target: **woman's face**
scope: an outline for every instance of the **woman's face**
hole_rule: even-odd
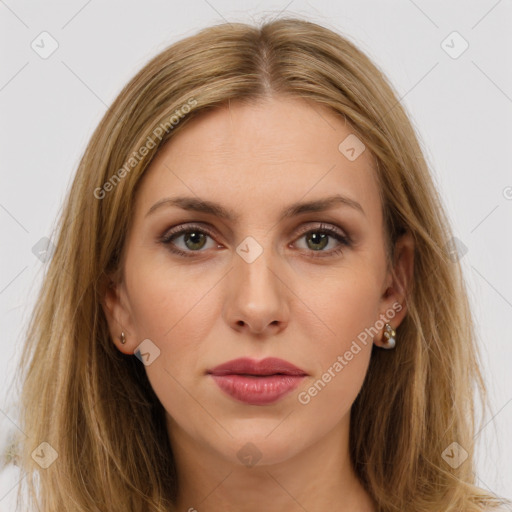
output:
[[[262,465],[285,461],[334,434],[339,438],[348,435],[350,409],[360,389],[368,367],[373,342],[380,344],[384,314],[394,328],[404,317],[403,295],[394,285],[386,264],[382,208],[371,155],[342,120],[324,107],[304,101],[277,97],[250,106],[238,103],[204,114],[175,135],[151,163],[136,195],[133,224],[127,238],[123,280],[107,298],[109,324],[119,350],[133,355],[139,344],[150,383],[167,412],[170,437],[179,446],[193,445],[238,464],[246,464],[251,456]],[[302,370],[302,376],[240,376],[215,376],[208,372],[221,364],[239,358],[279,358]],[[291,209],[291,205],[321,201],[335,196],[344,198],[325,205]],[[122,346],[117,339],[124,330],[127,342]],[[179,198],[182,205],[159,201]],[[270,366],[269,373],[278,373],[278,368]],[[320,227],[333,232],[325,235]]]

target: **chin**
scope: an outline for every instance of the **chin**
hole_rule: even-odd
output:
[[[279,421],[274,420],[273,422],[268,421],[263,423],[261,429],[254,425],[246,429],[240,428],[236,429],[233,438],[225,438],[224,446],[221,449],[223,454],[229,454],[229,462],[242,466],[248,467],[279,464],[293,458],[304,446],[305,439],[300,437],[296,438],[285,428],[280,431]],[[214,449],[219,450],[219,445],[216,444]],[[269,423],[273,423],[270,428]]]

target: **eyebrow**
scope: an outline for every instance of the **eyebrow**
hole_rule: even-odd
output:
[[[158,209],[164,206],[175,206],[188,211],[192,211],[214,215],[218,217],[235,223],[240,217],[240,215],[218,203],[195,197],[179,196],[177,197],[167,197],[160,200],[151,207],[146,214],[147,217]],[[338,194],[323,198],[306,202],[297,202],[290,205],[283,210],[280,215],[279,222],[291,217],[306,213],[326,211],[340,205],[348,206],[366,215],[360,203],[348,197]]]

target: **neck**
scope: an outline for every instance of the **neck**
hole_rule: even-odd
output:
[[[262,510],[269,512],[311,512],[332,509],[334,504],[338,512],[376,512],[376,506],[359,481],[351,464],[348,449],[348,418],[345,424],[339,425],[313,445],[299,451],[286,460],[264,465],[257,462],[256,448],[253,454],[256,464],[251,466],[250,455],[247,459],[248,465],[241,464],[236,457],[232,459],[223,456],[213,447],[200,445],[170,420],[169,429],[178,474],[179,490],[176,510],[186,512],[212,512],[220,510],[236,510],[240,512],[254,512]],[[247,454],[251,455],[251,449],[247,448]]]

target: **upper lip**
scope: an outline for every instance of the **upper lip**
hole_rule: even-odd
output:
[[[250,358],[240,358],[228,361],[207,371],[208,374],[217,375],[227,375],[232,374],[245,375],[261,375],[265,376],[278,374],[298,376],[307,375],[305,371],[299,368],[291,363],[279,358],[270,357],[258,361]]]

